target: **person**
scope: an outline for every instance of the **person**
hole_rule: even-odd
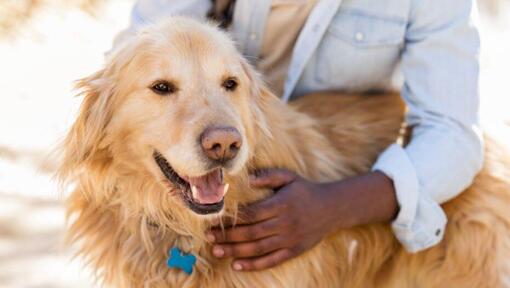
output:
[[[207,235],[214,244],[211,252],[218,257],[234,257],[233,269],[245,271],[265,269],[279,264],[309,249],[330,233],[337,230],[373,223],[390,223],[394,234],[407,251],[412,253],[426,249],[438,243],[442,238],[447,220],[440,204],[454,198],[472,182],[483,163],[483,145],[479,122],[479,39],[476,2],[472,0],[388,0],[259,0],[255,1],[209,0],[138,0],[132,10],[130,30],[175,14],[215,20],[233,36],[240,50],[265,77],[271,89],[286,102],[308,93],[325,90],[352,91],[384,90],[390,88],[396,71],[402,76],[401,94],[408,107],[406,121],[413,129],[411,140],[405,147],[393,143],[379,156],[370,173],[349,179],[330,183],[314,183],[285,170],[265,170],[252,177],[252,186],[273,188],[276,192],[273,196],[243,208],[248,220],[223,232],[213,228]]]

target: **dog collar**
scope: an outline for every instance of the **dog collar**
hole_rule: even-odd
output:
[[[170,268],[175,268],[180,269],[189,275],[191,275],[194,266],[196,262],[196,257],[192,254],[191,253],[185,254],[180,248],[176,247],[172,247],[169,251],[169,257],[167,261],[167,266]]]

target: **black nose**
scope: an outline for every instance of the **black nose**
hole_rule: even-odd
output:
[[[242,139],[240,134],[236,128],[232,127],[208,127],[202,134],[200,140],[202,148],[205,153],[209,159],[223,162],[235,158],[242,144]]]

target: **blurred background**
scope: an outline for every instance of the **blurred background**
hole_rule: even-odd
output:
[[[72,89],[73,81],[88,75],[101,67],[104,53],[109,49],[116,33],[128,25],[129,13],[134,0],[0,0],[0,287],[96,287],[92,275],[78,259],[72,259],[73,250],[62,246],[65,222],[59,187],[52,177],[56,163],[48,154],[63,136],[74,118],[81,99],[74,96]],[[510,123],[510,0],[479,0],[481,15],[482,53],[481,58],[482,71],[481,78],[482,119],[485,129],[501,131],[510,134],[504,127]]]

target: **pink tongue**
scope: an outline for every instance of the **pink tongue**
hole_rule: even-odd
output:
[[[221,170],[217,169],[210,173],[203,176],[197,177],[189,177],[187,180],[192,188],[192,193],[193,199],[197,202],[201,204],[212,204],[217,203],[221,201],[224,195],[224,184],[222,183],[222,179]]]

